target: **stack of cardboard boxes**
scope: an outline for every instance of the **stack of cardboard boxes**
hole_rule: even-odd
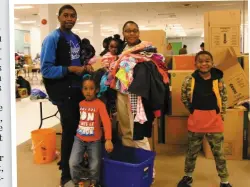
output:
[[[224,123],[225,129],[224,135],[225,139],[224,151],[227,159],[235,159],[240,160],[249,158],[248,147],[250,141],[248,137],[250,133],[248,115],[248,111],[243,107],[235,107],[236,104],[241,101],[249,98],[249,93],[248,91],[249,87],[248,78],[245,73],[249,63],[248,56],[243,56],[243,64],[244,70],[238,61],[237,57],[232,48],[227,48],[219,55],[225,55],[220,57],[222,60],[216,63],[216,67],[224,72],[224,80],[227,87],[228,99],[228,108]],[[159,144],[157,138],[160,127],[154,126],[155,150],[158,153],[169,153],[167,154],[181,153],[185,152],[187,148],[187,120],[189,113],[181,101],[181,86],[186,76],[191,75],[194,70],[194,56],[173,56],[173,69],[169,71],[171,78],[171,85],[170,111],[165,120],[165,143]],[[206,139],[204,139],[203,148],[206,158],[213,158],[211,151]],[[185,64],[187,61],[187,65],[179,65],[176,63],[181,63]]]
[[[232,29],[221,27],[220,28],[218,20],[214,19],[219,12],[212,12],[205,14],[205,46],[207,50],[212,52],[216,66],[224,72],[224,80],[226,84],[228,92],[228,107],[234,107],[238,102],[249,98],[249,59],[248,55],[239,55],[239,46],[236,40],[240,37],[237,34],[239,24],[238,22],[239,11],[227,11],[223,13],[223,15],[235,15]],[[187,121],[189,113],[182,103],[181,100],[181,86],[186,76],[191,75],[195,68],[194,63],[195,59],[194,55],[181,55],[168,57],[168,59],[172,58],[172,68],[169,72],[171,78],[170,85],[171,95],[169,105],[170,110],[168,115],[165,118],[165,127],[160,126],[158,121],[154,123],[153,136],[150,140],[151,148],[152,146],[157,153],[165,153],[172,154],[185,152],[187,148]],[[227,159],[237,159],[239,160],[248,157],[247,150],[248,145],[250,145],[250,138],[247,138],[250,134],[249,122],[246,110],[241,108],[232,108],[227,111],[224,124],[225,126],[225,151],[224,149]],[[140,31],[140,39],[146,41],[151,41],[157,48],[159,53],[165,54],[166,46],[166,33],[163,31]],[[207,141],[204,139],[203,148],[206,158],[213,158]],[[97,63],[93,65],[95,70],[96,69],[100,68],[100,58]],[[237,56],[242,59],[242,64],[238,63]],[[223,37],[224,41],[221,41],[217,38]],[[161,136],[165,135],[164,141],[163,143]],[[225,41],[231,40],[232,40],[230,44]],[[217,32],[222,32],[220,36]],[[226,34],[226,39],[225,36],[224,31]]]
[[[245,71],[239,63],[235,52],[233,48],[224,49],[224,53],[221,53],[219,58],[223,60],[216,63],[217,68],[223,71],[224,75],[224,80],[227,87],[228,102],[227,103],[228,108],[224,123],[225,130],[224,135],[224,152],[227,159],[237,159],[235,160],[248,159],[249,157],[248,151],[249,143],[249,126],[248,111],[243,107],[234,107],[241,101],[249,99],[249,82],[247,77],[244,71]],[[207,158],[213,158],[208,144],[206,140],[204,140],[204,153]],[[243,59],[243,64],[249,64],[248,58],[246,55]]]
[[[249,99],[249,59],[248,55],[242,55],[239,53],[240,49],[240,37],[239,33],[240,21],[239,17],[240,11],[218,11],[214,12],[205,13],[205,44],[206,50],[210,51],[214,57],[215,65],[224,72],[224,80],[227,87],[228,97],[228,108],[224,123],[225,128],[224,137],[224,151],[227,159],[235,159],[239,160],[249,158],[249,152],[250,138],[248,138],[250,133],[248,113],[244,107],[234,107],[238,102]],[[181,100],[181,86],[186,76],[190,75],[194,70],[194,56],[190,55],[183,55],[181,56],[172,56],[172,69],[169,73],[171,77],[171,92],[170,111],[165,120],[165,127],[163,128],[159,125],[154,127],[155,151],[158,153],[179,153],[184,152],[187,148],[187,120],[189,113],[182,103]],[[210,148],[205,138],[204,140],[203,148],[206,158],[213,158]],[[158,137],[158,132],[163,130],[165,131],[165,143],[159,144]],[[230,21],[224,21],[223,18],[228,19],[230,16]],[[241,64],[239,63],[239,59],[243,60]]]
[[[224,140],[225,144],[224,147],[224,151],[227,159],[235,159],[240,160],[249,158],[248,149],[249,126],[248,111],[245,109],[233,107],[240,101],[247,100],[249,99],[249,58],[240,54],[240,36],[241,14],[240,10],[231,10],[227,11],[214,11],[205,13],[204,18],[204,28],[205,50],[210,51],[214,57],[214,61],[219,69],[221,69],[224,73],[224,80],[227,86],[228,98],[228,106],[233,109],[228,109],[224,124],[225,125]],[[213,158],[207,142],[208,141],[204,140],[204,150],[206,158]]]

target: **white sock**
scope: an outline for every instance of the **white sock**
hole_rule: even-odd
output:
[[[223,184],[228,184],[230,182],[226,181],[228,182],[220,182]]]

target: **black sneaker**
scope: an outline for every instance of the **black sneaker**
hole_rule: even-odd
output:
[[[233,186],[229,183],[226,184],[220,183],[220,187],[231,187]]]
[[[191,187],[192,185],[193,180],[192,177],[184,176],[180,182],[178,183],[177,187]]]

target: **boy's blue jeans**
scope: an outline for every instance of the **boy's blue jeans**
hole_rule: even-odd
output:
[[[95,184],[99,183],[100,174],[101,154],[101,141],[89,142],[84,142],[77,137],[75,136],[74,142],[69,162],[70,170],[71,177],[74,183],[76,183],[80,182],[82,175],[83,170],[84,170],[81,164],[83,162],[84,152],[86,151],[88,155],[89,165],[89,174],[90,174],[89,178],[91,182]]]

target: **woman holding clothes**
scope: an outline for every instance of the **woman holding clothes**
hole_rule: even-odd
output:
[[[164,99],[166,95],[166,84],[168,88],[168,80],[167,71],[164,66],[164,57],[160,54],[156,53],[156,48],[152,46],[149,42],[141,42],[139,38],[139,27],[134,21],[127,21],[123,27],[123,33],[125,45],[124,44],[123,52],[117,62],[116,67],[113,71],[115,76],[117,77],[121,76],[118,69],[127,61],[128,66],[127,67],[126,72],[132,71],[132,80],[129,85],[127,90],[124,91],[121,83],[117,87],[117,83],[112,85],[118,90],[117,95],[117,117],[122,136],[122,144],[126,146],[145,149],[146,150],[151,150],[148,138],[150,138],[152,133],[152,126],[154,118],[160,117],[162,109],[164,105]],[[134,68],[130,63],[131,57],[134,59],[135,64]],[[140,103],[142,104],[143,111],[141,114]],[[153,173],[153,183],[155,176],[155,170]],[[127,59],[121,56],[127,56]]]

